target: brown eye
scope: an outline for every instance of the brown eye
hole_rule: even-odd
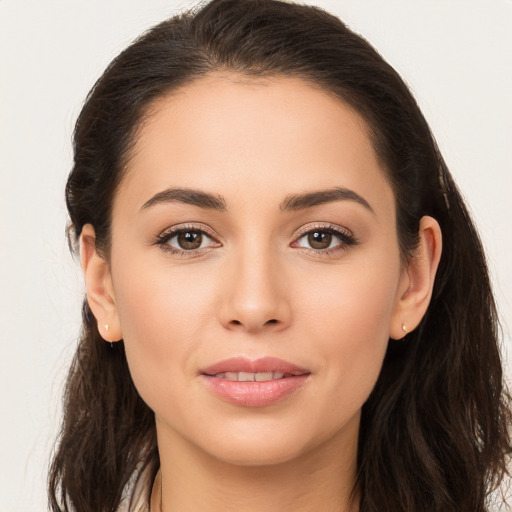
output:
[[[332,242],[333,235],[331,233],[323,231],[313,231],[308,234],[307,237],[308,242],[311,248],[319,250],[325,249],[329,248]]]
[[[201,247],[203,240],[203,234],[199,231],[193,231],[189,230],[180,232],[176,235],[176,240],[179,247],[184,250],[193,250],[198,249]]]
[[[309,231],[303,233],[291,246],[308,249],[315,251],[319,254],[327,254],[333,251],[346,249],[358,243],[352,234],[341,229],[330,226],[324,227],[316,227]]]
[[[159,239],[158,243],[171,252],[180,253],[192,252],[213,247],[218,247],[221,245],[201,229],[185,229],[177,229],[161,236]]]
[[[155,240],[155,244],[161,247],[164,251],[184,257],[193,257],[205,254],[211,249],[223,246],[205,230],[200,228],[190,227],[185,226],[181,228],[177,226],[157,236]]]

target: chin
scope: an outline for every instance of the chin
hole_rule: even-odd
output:
[[[261,425],[250,425],[246,423],[230,429],[209,430],[197,446],[205,453],[222,462],[239,466],[269,466],[283,464],[299,460],[304,457],[313,456],[318,451],[322,451],[324,446],[327,450],[335,448],[332,443],[336,444],[344,437],[342,429],[333,428],[310,431],[306,425],[285,425],[281,424]],[[355,441],[351,435],[351,441]]]

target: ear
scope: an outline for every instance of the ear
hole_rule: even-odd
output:
[[[111,275],[110,267],[106,259],[99,254],[96,248],[96,241],[95,230],[91,224],[86,224],[83,228],[80,237],[80,259],[86,287],[87,300],[90,308],[98,324],[98,330],[100,334],[106,341],[111,342],[119,341],[122,337],[122,333],[120,325]]]
[[[402,271],[397,298],[390,325],[390,338],[401,339],[409,332],[416,328],[425,314],[431,299],[435,278],[442,251],[442,234],[438,222],[431,217],[425,216],[420,220],[419,231],[419,245],[410,259],[404,267]]]

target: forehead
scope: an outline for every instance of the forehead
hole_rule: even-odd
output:
[[[360,115],[339,99],[302,80],[293,78],[251,79],[230,75],[213,75],[198,80],[156,100],[151,106],[138,132],[133,154],[127,166],[127,174],[117,194],[129,194],[132,201],[142,204],[148,197],[162,189],[175,185],[212,191],[226,196],[243,194],[273,196],[280,201],[285,193],[301,193],[305,190],[342,186],[354,189],[368,189],[392,199],[392,193],[372,145],[367,125]]]

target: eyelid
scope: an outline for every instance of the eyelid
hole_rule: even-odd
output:
[[[206,234],[211,238],[218,242],[218,238],[211,228],[201,223],[184,223],[182,224],[174,225],[167,228],[160,232],[155,238],[157,239],[161,239],[165,237],[173,235],[180,232],[190,230],[199,231]]]
[[[295,240],[315,230],[320,230],[329,231],[335,234],[338,233],[346,237],[351,238],[355,240],[355,236],[348,228],[337,225],[330,223],[322,223],[316,222],[301,227],[295,234],[294,237]]]

